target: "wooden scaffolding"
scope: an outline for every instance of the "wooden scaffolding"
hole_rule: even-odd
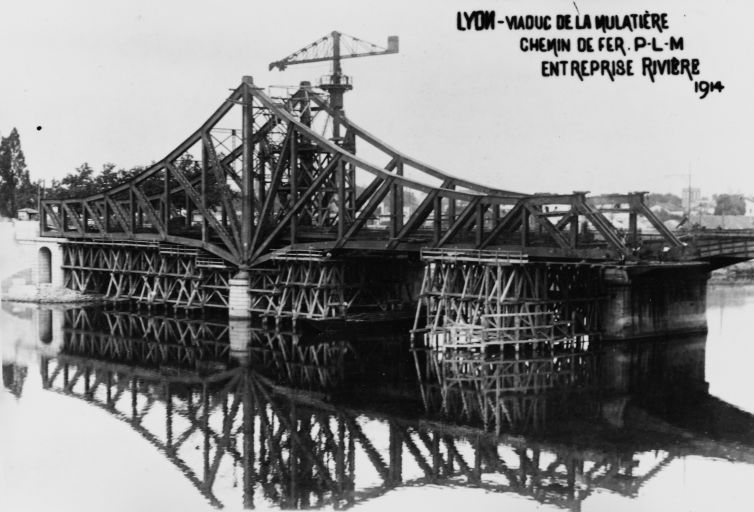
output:
[[[272,267],[252,270],[252,282],[250,291],[252,298],[251,312],[278,318],[338,319],[360,313],[382,313],[402,310],[409,311],[414,305],[417,292],[414,288],[415,279],[410,278],[418,265],[405,257],[374,257],[367,255],[342,257],[334,256],[329,252],[313,250],[288,250],[274,255],[271,259]]]
[[[536,353],[577,346],[598,331],[599,321],[597,302],[599,295],[599,269],[587,264],[559,263],[544,263],[529,261],[525,255],[490,251],[447,250],[423,251],[424,272],[413,331],[414,345],[438,348],[461,348],[484,351],[491,349],[521,351]]]
[[[140,304],[153,305],[168,305],[183,309],[198,309],[208,307],[228,307],[228,282],[232,270],[221,259],[206,253],[201,249],[156,242],[108,242],[70,241],[62,244],[63,254],[64,285],[68,288],[82,292],[101,294],[112,299],[130,299]]]

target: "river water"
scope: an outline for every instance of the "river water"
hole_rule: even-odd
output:
[[[117,308],[59,309],[4,303],[0,314],[3,386],[0,390],[0,510],[112,511],[169,510],[189,511],[297,508],[371,510],[417,507],[429,510],[685,510],[754,510],[754,382],[751,320],[754,316],[754,286],[710,286],[707,305],[708,332],[662,340],[582,346],[545,357],[525,357],[497,367],[473,358],[459,362],[410,349],[402,329],[389,327],[346,333],[304,334],[207,319],[180,319]]]

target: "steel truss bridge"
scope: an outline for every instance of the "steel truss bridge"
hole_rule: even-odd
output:
[[[66,313],[62,350],[56,357],[42,356],[42,386],[48,390],[88,402],[130,426],[175,466],[213,506],[259,506],[262,501],[286,508],[347,507],[379,497],[398,487],[431,484],[470,487],[497,493],[512,493],[570,510],[580,510],[582,501],[599,488],[633,497],[645,483],[676,458],[692,454],[754,463],[750,430],[734,442],[714,441],[636,410],[626,417],[639,418],[635,425],[622,424],[627,400],[609,401],[602,392],[583,399],[591,422],[613,418],[612,425],[633,438],[629,448],[601,441],[584,447],[539,436],[537,441],[501,432],[532,433],[562,420],[553,415],[553,404],[563,404],[563,394],[547,395],[555,385],[584,386],[599,378],[595,353],[576,346],[546,361],[522,357],[478,378],[478,371],[463,372],[457,361],[445,362],[454,378],[437,381],[433,375],[419,380],[428,413],[441,407],[445,420],[428,420],[387,413],[333,399],[347,367],[365,349],[371,367],[382,373],[381,359],[372,352],[379,339],[357,346],[347,341],[303,341],[297,333],[253,328],[248,350],[236,351],[227,324],[201,320],[141,315],[128,311],[71,310]],[[495,435],[475,427],[471,412],[480,401],[495,401],[506,426]],[[685,382],[703,379],[703,341],[701,350],[688,344],[678,348],[693,369],[686,372],[660,372],[660,379],[683,376]],[[637,365],[678,364],[679,354],[652,344],[653,354],[633,353],[628,357]],[[668,386],[643,378],[641,368],[633,368],[639,387],[654,399],[665,397]],[[740,423],[744,414],[718,402],[715,409],[727,425]],[[383,367],[395,368],[395,359],[388,356]],[[390,353],[391,340],[383,338],[384,350]],[[681,384],[685,398],[689,396],[689,385]],[[701,409],[694,407],[693,416],[699,419]],[[681,403],[671,396],[668,403]]]
[[[711,240],[697,236],[683,240],[667,229],[645,204],[644,193],[596,196],[581,192],[569,194],[525,194],[481,185],[422,163],[392,147],[346,117],[340,109],[333,108],[327,93],[304,82],[300,87],[268,95],[247,76],[213,114],[178,147],[129,181],[87,197],[41,200],[41,235],[63,238],[65,283],[69,288],[188,308],[228,305],[229,279],[240,271],[250,272],[251,313],[329,318],[366,308],[385,310],[416,301],[416,290],[406,289],[405,284],[416,281],[414,267],[421,251],[431,250],[476,255],[518,254],[534,262],[577,262],[618,264],[701,261],[719,266],[754,257],[754,244],[748,235]]]

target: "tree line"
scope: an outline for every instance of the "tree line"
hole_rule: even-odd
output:
[[[8,136],[0,138],[0,216],[14,218],[21,208],[37,208],[37,196],[40,184],[32,183],[21,145],[20,135],[15,127]],[[49,199],[63,199],[85,197],[111,188],[128,181],[145,170],[146,166],[135,166],[129,169],[119,168],[113,163],[104,163],[99,173],[86,162],[59,179],[53,179],[49,185],[44,188],[44,198]],[[187,153],[175,163],[186,175],[190,179],[195,178],[200,172],[200,163]],[[161,178],[155,177],[145,182],[146,188],[158,190],[161,185]]]
[[[31,182],[17,129],[13,128],[8,137],[0,137],[0,217],[15,217],[19,209],[26,208],[36,208],[38,185]],[[45,199],[62,199],[84,197],[106,190],[131,179],[147,168],[143,166],[136,166],[129,169],[116,169],[116,165],[112,163],[103,164],[101,172],[97,172],[86,162],[59,179],[53,179],[44,192]],[[746,207],[743,196],[731,194],[720,194],[712,196],[715,203],[715,215],[744,215]],[[651,207],[655,205],[668,205],[680,210],[682,205],[681,198],[673,194],[660,194],[655,193],[647,195],[647,204]],[[200,163],[187,153],[176,164],[190,179],[199,175],[201,169]],[[155,177],[145,184],[149,188],[159,189],[159,178]],[[219,200],[213,192],[210,204],[216,204]],[[408,197],[407,205],[417,201],[415,197]],[[210,174],[209,181],[215,181]]]
[[[27,168],[24,154],[21,148],[20,135],[15,127],[7,137],[0,137],[0,216],[7,217],[15,217],[18,210],[24,208],[34,208],[36,204],[36,186],[31,183],[29,172]]]

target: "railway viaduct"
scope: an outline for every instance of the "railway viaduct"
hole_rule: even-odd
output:
[[[624,337],[690,329],[703,325],[705,284],[710,270],[754,257],[754,239],[739,234],[681,238],[665,226],[645,204],[643,192],[594,196],[582,191],[569,194],[527,194],[471,182],[466,168],[454,175],[421,162],[380,140],[332,105],[330,93],[307,82],[278,94],[263,91],[247,75],[203,124],[163,158],[128,181],[84,198],[41,198],[39,256],[58,262],[50,273],[71,289],[188,310],[214,307],[227,309],[231,317],[246,318],[256,315],[322,320],[362,318],[416,312],[416,332],[442,331],[455,326],[506,328],[521,320],[522,312],[569,322],[577,330],[600,330],[609,336]]]

